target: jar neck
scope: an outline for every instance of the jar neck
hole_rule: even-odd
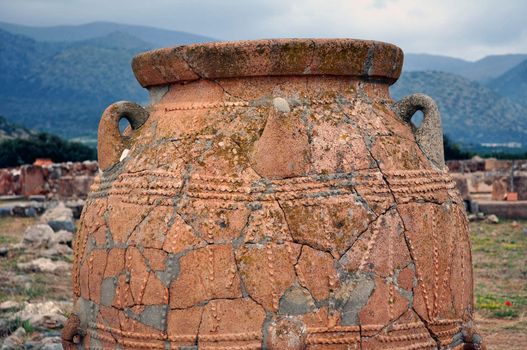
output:
[[[271,97],[283,97],[296,99],[329,98],[341,97],[346,98],[360,98],[372,100],[391,100],[389,93],[389,84],[383,82],[371,81],[349,76],[333,76],[312,75],[308,76],[279,76],[235,78],[209,80],[203,79],[187,83],[179,83],[162,86],[149,87],[151,105],[167,103],[180,103],[186,105],[206,104],[230,101],[252,101],[265,100]]]

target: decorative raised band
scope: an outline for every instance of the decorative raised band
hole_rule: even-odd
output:
[[[120,329],[115,328],[92,322],[88,326],[93,330],[100,330],[111,333],[115,335],[131,338],[149,340],[167,340],[175,342],[193,342],[197,339],[207,342],[232,341],[242,341],[261,340],[262,336],[260,332],[232,333],[197,335],[168,335],[164,333],[156,334],[143,333],[137,332],[123,331]]]
[[[210,176],[199,174],[192,174],[187,182],[182,174],[157,171],[145,171],[134,173],[126,173],[110,178],[98,178],[93,184],[90,199],[109,196],[114,196],[130,203],[144,204],[172,205],[172,200],[182,193],[189,198],[233,203],[263,201],[303,201],[315,204],[317,200],[330,197],[353,196],[360,196],[369,202],[380,202],[392,200],[391,194],[395,195],[397,200],[403,202],[415,199],[433,197],[439,193],[446,193],[455,189],[455,184],[447,174],[430,171],[415,171],[387,173],[386,178],[390,186],[386,184],[382,173],[374,169],[348,173],[320,174],[284,179],[265,179],[247,180],[242,178]],[[142,177],[147,177],[149,181],[137,181]]]
[[[146,333],[125,331],[97,323],[91,322],[87,333],[90,337],[107,343],[116,344],[135,349],[165,349],[165,342],[176,343],[193,343],[197,341],[200,345],[200,349],[231,350],[242,350],[261,349],[262,332],[229,333],[217,334],[169,335],[165,333]],[[308,327],[306,345],[322,345],[355,344],[361,341],[360,331],[381,331],[386,325],[365,325],[357,326]],[[387,334],[381,334],[376,337],[381,343],[397,343],[411,341],[420,341],[430,337],[429,332],[420,332],[413,334],[390,334],[394,331],[401,331],[413,329],[424,328],[424,324],[417,322],[394,325],[391,332]],[[432,341],[427,341],[399,347],[390,347],[390,349],[407,350],[427,349],[437,344]],[[459,331],[459,327],[434,333],[440,337],[451,336]],[[461,320],[442,320],[434,322],[436,326],[450,326],[454,324],[458,324]],[[228,345],[221,342],[233,342],[235,341],[247,342],[244,344]]]

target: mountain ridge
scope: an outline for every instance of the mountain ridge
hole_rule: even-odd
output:
[[[111,48],[118,48],[138,50],[149,50],[154,49],[154,45],[136,37],[125,32],[118,31],[114,31],[99,37],[90,38],[85,40],[71,42],[71,45],[76,45],[80,46],[84,45],[100,47]]]
[[[476,61],[469,61],[442,55],[422,54],[408,53],[405,54],[403,70],[407,72],[412,71],[428,71],[432,70],[441,71],[448,73],[456,74],[469,79],[485,83],[493,80],[527,59],[527,54],[515,54],[493,55],[486,56]]]
[[[527,59],[498,77],[489,82],[488,86],[500,94],[508,96],[515,101],[527,106]]]
[[[19,34],[24,35],[38,41],[61,42],[65,42],[80,41],[103,36],[113,32],[119,31],[136,37],[157,47],[173,46],[201,42],[217,41],[217,39],[211,37],[180,31],[170,30],[147,26],[134,25],[101,21],[97,21],[79,25],[44,26],[40,27],[26,26],[4,22],[0,22],[0,28],[15,34]]]

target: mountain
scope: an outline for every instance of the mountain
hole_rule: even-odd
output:
[[[179,31],[168,30],[145,26],[131,25],[106,22],[96,22],[80,25],[69,25],[45,27],[36,27],[0,22],[0,28],[11,33],[16,34],[23,35],[38,41],[51,42],[68,42],[81,41],[106,36],[112,33],[119,32],[124,33],[137,38],[145,42],[150,43],[155,47],[163,47],[180,45],[201,42],[208,42],[217,40],[210,37]]]
[[[509,97],[519,103],[527,106],[527,59],[526,59],[500,76],[494,79],[488,83],[488,86],[500,94]]]
[[[489,88],[481,84],[453,74],[435,71],[404,73],[400,79],[391,89],[392,96],[397,99],[416,92],[421,92],[433,97],[438,104],[442,117],[444,131],[449,137],[457,142],[469,143],[516,142],[527,144],[527,107],[526,107],[498,94]]]
[[[495,55],[487,56],[479,60],[473,62],[451,57],[438,55],[420,54],[414,54],[410,53],[405,55],[403,71],[441,71],[459,75],[468,79],[483,82],[487,82],[501,75],[521,62],[527,59],[527,54],[517,54]]]
[[[484,82],[486,82],[503,74],[523,61],[527,59],[527,54],[509,54],[505,55],[491,55],[474,62],[471,67],[465,74],[461,74],[462,72],[457,73],[461,75],[473,80]]]
[[[0,114],[17,123],[44,131],[54,132],[66,137],[95,136],[98,123],[102,111],[111,103],[120,100],[129,100],[143,102],[147,100],[147,92],[137,84],[130,67],[131,58],[137,53],[149,48],[148,44],[127,34],[119,33],[110,33],[104,37],[69,43],[41,43],[29,38],[0,30],[0,75]]]
[[[404,60],[403,71],[427,71],[434,70],[448,72],[461,71],[459,70],[467,69],[471,64],[471,62],[462,59],[439,55],[410,53],[405,53]]]
[[[11,139],[26,139],[33,135],[33,132],[24,127],[14,124],[9,121],[4,117],[0,116],[0,141]]]
[[[117,49],[124,49],[137,50],[141,51],[148,50],[155,48],[155,45],[138,38],[125,32],[115,31],[102,36],[79,41],[73,42],[67,46],[75,47],[82,46],[89,46],[102,48]]]

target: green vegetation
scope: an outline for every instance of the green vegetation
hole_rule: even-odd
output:
[[[82,136],[95,137],[101,114],[108,105],[119,100],[132,100],[140,103],[147,100],[147,92],[137,83],[130,67],[130,61],[134,55],[152,47],[138,39],[130,36],[116,34],[97,39],[66,43],[38,42],[24,36],[16,35],[0,30],[0,107],[0,113],[12,121],[40,130],[53,133],[68,138]]]
[[[12,237],[6,236],[0,236],[0,245],[2,245],[11,244],[16,242],[16,239]]]
[[[477,309],[482,310],[492,317],[503,318],[515,318],[519,317],[522,310],[527,304],[527,297],[519,295],[505,296],[498,296],[490,294],[488,295],[476,295],[476,305]]]
[[[527,235],[522,232],[527,228],[527,221],[510,222],[512,221],[504,221],[499,224],[479,223],[471,223],[471,235],[475,280],[475,295],[476,309],[486,317],[514,319],[521,318],[527,314],[527,285],[524,278],[527,273],[527,258],[525,254],[527,247]]]
[[[91,160],[96,159],[96,151],[92,148],[77,142],[72,142],[64,140],[57,136],[46,133],[38,133],[30,136],[26,139],[16,138],[18,139],[10,139],[0,142],[0,167],[11,167],[20,165],[33,163],[38,158],[47,158],[51,159],[55,162],[78,161]]]
[[[474,154],[465,151],[461,149],[459,145],[452,142],[448,136],[444,135],[443,140],[445,160],[456,160],[467,159],[471,158]]]
[[[33,326],[28,319],[23,321],[18,317],[17,317],[13,319],[7,319],[0,329],[0,338],[6,337],[20,327],[22,327],[26,332],[27,333],[31,333],[35,331],[35,330]]]
[[[27,332],[25,333],[30,333],[34,332],[34,328],[32,324],[31,324],[29,320],[23,320],[20,326]]]
[[[495,147],[487,147],[479,145],[465,144],[458,144],[459,148],[472,156],[477,155],[483,158],[511,159],[527,159],[527,149],[525,148]]]
[[[40,297],[45,295],[46,289],[41,285],[37,285],[35,286],[29,286],[28,288],[24,288],[23,293],[23,294],[26,298],[30,300],[37,299]]]
[[[524,279],[527,274],[527,236],[524,232],[527,228],[527,220],[500,220],[499,224],[492,224],[482,221],[470,222],[474,279],[474,296],[476,315],[476,323],[487,343],[489,349],[502,349],[519,350],[527,349],[527,294],[527,284]]]

